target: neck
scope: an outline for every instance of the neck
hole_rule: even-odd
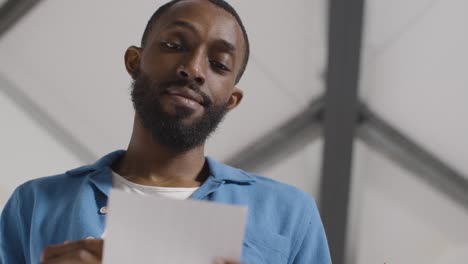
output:
[[[195,187],[200,185],[208,175],[208,169],[205,164],[204,145],[195,148],[184,152],[177,152],[154,141],[149,131],[144,128],[137,116],[135,116],[133,131],[131,139],[126,153],[120,161],[116,162],[113,166],[113,170],[127,179],[136,183],[147,185],[167,187]]]

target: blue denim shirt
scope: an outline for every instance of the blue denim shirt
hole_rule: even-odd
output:
[[[109,192],[112,186],[112,175],[110,166],[126,152],[116,151],[105,156],[94,164],[72,170],[60,175],[36,179],[23,184],[17,188],[3,210],[0,222],[0,264],[38,263],[42,252],[46,246],[91,237],[100,237],[104,230],[106,214],[102,208],[106,206]],[[304,264],[327,264],[331,263],[327,241],[318,211],[314,202],[307,194],[293,187],[219,163],[207,156],[210,175],[197,191],[192,195],[192,199],[207,200],[220,203],[243,205],[249,207],[246,233],[243,244],[242,262],[252,264],[281,264],[285,263]]]

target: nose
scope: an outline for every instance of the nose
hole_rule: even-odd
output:
[[[178,76],[183,79],[196,82],[200,86],[204,84],[205,82],[204,66],[204,62],[202,58],[202,56],[196,55],[185,62],[181,64],[177,70]]]

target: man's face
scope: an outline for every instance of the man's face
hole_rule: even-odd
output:
[[[132,98],[137,113],[145,128],[151,132],[155,140],[176,150],[184,151],[204,143],[209,134],[214,131],[226,112],[236,107],[242,98],[242,93],[235,85],[237,75],[243,63],[245,49],[243,35],[239,25],[233,16],[224,10],[206,1],[193,1],[178,2],[156,20],[143,50],[138,49],[135,56],[128,55],[131,50],[127,51],[126,58],[126,64],[134,79]]]

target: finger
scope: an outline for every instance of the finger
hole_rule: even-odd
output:
[[[85,249],[75,249],[59,256],[54,258],[43,261],[41,261],[41,264],[96,264],[101,263],[101,259],[100,259]]]
[[[94,255],[100,258],[102,257],[103,240],[79,240],[81,241],[70,242],[63,244],[50,246],[45,249],[43,253],[42,260],[50,259],[67,253],[68,252],[78,249],[85,249],[89,251]]]
[[[42,258],[43,260],[55,257],[80,248],[87,249],[97,255],[98,251],[99,245],[102,244],[102,241],[94,240],[79,240],[81,241],[70,242],[66,241],[66,243],[58,245],[53,245],[46,248],[43,253]]]
[[[81,241],[69,242],[65,244],[53,245],[46,248],[43,252],[41,259],[43,261],[57,257],[79,249],[83,249],[88,251],[92,254],[99,258],[102,258],[102,254],[103,240],[79,240]]]
[[[242,264],[241,262],[230,260],[225,259],[221,258],[217,258],[217,260],[216,258],[213,264]]]

